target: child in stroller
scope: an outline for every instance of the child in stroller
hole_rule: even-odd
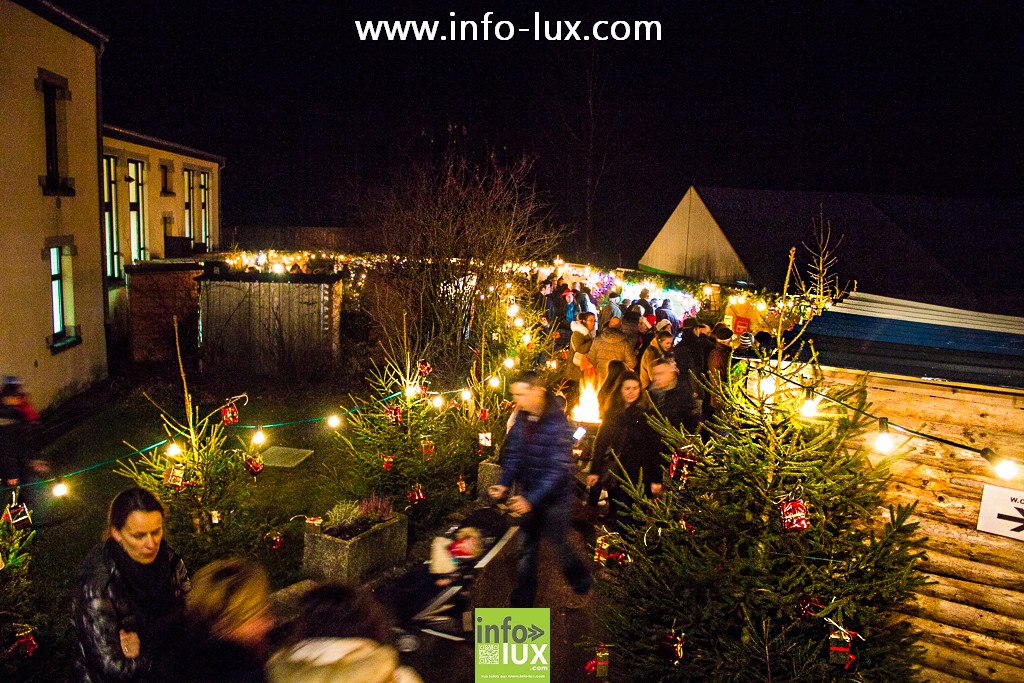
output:
[[[416,566],[392,584],[379,589],[379,599],[390,608],[397,620],[395,644],[399,652],[414,652],[420,648],[423,634],[454,641],[466,641],[472,631],[472,589],[477,576],[511,539],[515,531],[497,507],[486,507],[470,513],[458,526],[452,527],[444,536],[433,539],[431,560]]]

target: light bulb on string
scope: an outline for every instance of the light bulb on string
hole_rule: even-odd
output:
[[[507,369],[512,369],[515,365],[515,360],[511,357],[507,357],[503,362],[503,366]]]
[[[500,380],[498,376],[494,374],[488,381],[489,386],[492,388],[498,388],[500,385]]]
[[[514,318],[519,312],[520,308],[518,304],[514,303],[508,307],[507,311],[507,315]]]
[[[1004,459],[995,466],[995,472],[999,478],[1007,480],[1016,478],[1018,474],[1018,465],[1013,461]]]
[[[758,385],[758,390],[762,398],[769,398],[773,396],[776,390],[776,382],[773,376],[769,375],[759,380]]]
[[[53,497],[61,497],[66,496],[69,490],[67,485],[63,479],[57,481],[52,490]]]
[[[341,419],[338,415],[332,414],[326,420],[327,424],[331,429],[335,429],[339,427],[341,423]]]
[[[472,391],[468,388],[462,390],[460,396],[462,400],[467,402],[471,400],[473,396]]]
[[[531,343],[532,339],[532,338],[529,332],[527,332],[523,334],[522,338],[522,342],[526,344],[527,344]]]
[[[524,326],[524,319],[521,317],[516,317],[513,321],[514,326],[518,328],[520,328]]]
[[[875,449],[881,453],[886,454],[891,453],[895,446],[893,439],[889,431],[888,418],[879,418],[878,427],[878,433],[875,442]]]
[[[444,405],[444,399],[442,395],[438,394],[433,396],[431,400],[431,405],[437,409],[441,409]]]
[[[405,391],[405,396],[410,399],[414,398],[421,393],[420,386],[414,383],[411,383],[406,386]]]
[[[767,304],[763,301],[759,301],[756,305],[756,310],[760,312],[764,312],[767,308]]]
[[[816,395],[811,387],[806,387],[804,399],[800,409],[801,415],[806,418],[812,418],[817,416],[820,397]]]
[[[256,431],[251,440],[252,445],[261,445],[266,442],[266,437],[262,429],[262,426],[258,426]]]
[[[173,458],[179,456],[182,452],[180,447],[177,443],[172,441],[168,446],[166,452],[167,457]]]

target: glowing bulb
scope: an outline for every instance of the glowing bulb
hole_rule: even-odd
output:
[[[744,295],[740,295],[738,296],[737,297],[737,302],[740,304],[746,304],[748,298]]]
[[[254,434],[251,440],[252,444],[257,445],[261,445],[266,442],[266,437],[261,427],[260,426]]]
[[[488,289],[489,292],[493,292],[495,288],[494,288],[493,284],[492,286],[489,286]]]
[[[705,296],[711,296],[713,293],[713,288],[711,285],[707,285],[703,287],[703,292]]]
[[[1018,468],[1016,463],[1010,460],[1003,460],[995,467],[995,471],[998,476],[1003,479],[1015,479],[1018,473]]]
[[[335,429],[339,427],[341,423],[341,418],[337,415],[331,414],[327,419],[327,424],[330,428]]]
[[[773,395],[776,390],[776,386],[775,377],[769,376],[758,381],[758,389],[760,394],[765,397]]]
[[[510,282],[506,282],[505,285],[506,289],[510,289],[512,287],[512,283]]]
[[[405,390],[405,394],[407,398],[414,398],[420,394],[420,388],[418,384],[411,383],[406,386]]]
[[[814,395],[813,390],[807,387],[805,398],[801,406],[800,411],[801,415],[806,418],[812,418],[818,415],[818,406],[821,397]]]
[[[767,308],[767,304],[763,301],[759,301],[756,305],[756,309],[760,312],[764,312]]]
[[[520,317],[516,317],[513,321],[514,326],[518,328],[519,328],[523,327],[524,323],[524,319]]]
[[[460,395],[462,400],[467,402],[471,400],[473,396],[471,390],[467,389],[463,389]]]
[[[735,295],[730,295],[728,299],[728,301],[730,305],[734,305],[738,303],[738,297]]]
[[[492,376],[488,381],[489,386],[493,388],[498,388],[500,385],[500,380],[498,376]]]
[[[438,409],[442,408],[444,404],[444,400],[442,395],[438,394],[431,398],[431,404],[434,408]]]
[[[511,357],[507,357],[503,362],[503,366],[507,369],[512,369],[515,364],[515,360]]]
[[[888,454],[894,449],[895,445],[891,435],[889,434],[887,418],[879,418],[878,432],[875,443],[875,449],[884,454]]]
[[[180,455],[182,451],[180,447],[175,442],[171,442],[168,446],[166,453],[168,457],[176,457]]]
[[[508,317],[514,317],[519,313],[520,308],[518,304],[512,303],[507,310]]]
[[[285,272],[285,266],[281,263],[274,263],[271,268],[272,272],[276,274],[281,274]]]
[[[54,486],[52,490],[53,496],[58,497],[63,497],[68,493],[68,489],[67,485],[62,481],[58,481]]]
[[[531,343],[532,339],[532,338],[529,332],[527,332],[523,334],[522,339],[523,343],[527,344]]]

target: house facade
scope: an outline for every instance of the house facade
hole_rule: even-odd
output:
[[[39,408],[76,393],[107,374],[102,244],[100,238],[99,154],[101,121],[99,79],[101,58],[107,37],[46,2],[0,0],[0,45],[4,46],[0,67],[0,90],[3,94],[3,124],[0,128],[0,184],[4,189],[4,201],[0,203],[0,283],[0,373],[20,376]]]

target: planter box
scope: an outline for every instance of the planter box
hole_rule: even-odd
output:
[[[375,570],[388,569],[405,561],[408,537],[408,519],[402,515],[397,515],[392,519],[382,523],[349,540],[344,540],[322,533],[304,533],[303,575],[318,580],[339,580],[354,584],[360,583]]]
[[[497,463],[486,461],[480,463],[478,467],[477,490],[477,499],[485,502],[490,500],[487,491],[490,486],[498,484],[501,476],[502,469]]]

